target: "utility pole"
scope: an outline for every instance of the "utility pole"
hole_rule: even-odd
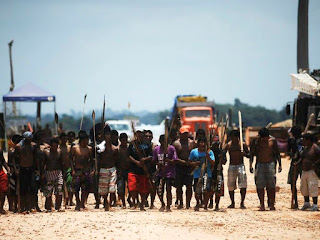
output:
[[[309,73],[309,69],[308,42],[308,12],[309,0],[299,0],[298,11],[298,29],[297,50],[297,66],[298,74],[300,69],[303,71],[304,70],[308,72],[306,73]]]
[[[12,41],[8,43],[9,47],[9,51],[10,63],[11,81],[10,88],[10,92],[14,90],[14,85],[15,87],[14,82],[13,72],[12,55],[12,51],[13,39]],[[15,116],[17,115],[16,104],[15,102],[12,102],[12,115]]]

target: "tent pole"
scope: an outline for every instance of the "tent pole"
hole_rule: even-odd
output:
[[[7,151],[8,151],[7,144],[7,135],[5,127],[6,125],[6,102],[2,102],[4,103],[4,109],[3,124],[4,129],[5,141],[5,145],[4,150]]]
[[[36,123],[37,121],[37,125],[36,127],[38,131],[41,125],[41,103],[39,100],[37,103],[37,116]]]
[[[57,124],[55,120],[56,110],[56,101],[54,101],[54,112],[53,117],[54,115],[54,119],[55,131],[57,135],[58,133],[58,128]]]

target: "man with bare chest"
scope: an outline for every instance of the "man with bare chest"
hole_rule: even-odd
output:
[[[71,154],[71,146],[69,145],[67,145],[68,137],[67,139],[67,134],[63,132],[59,135],[60,143],[60,147],[62,162],[63,166],[64,180],[64,184],[65,182],[68,197],[64,199],[65,203],[65,207],[67,208],[67,205],[71,205],[72,201],[73,194],[72,187],[72,172],[71,163],[72,163],[70,158]]]
[[[262,128],[259,132],[259,137],[255,141],[251,149],[250,164],[250,172],[253,173],[253,169],[252,165],[254,156],[256,156],[256,163],[257,161],[255,172],[255,180],[257,191],[258,196],[260,201],[260,206],[259,211],[265,211],[264,198],[264,188],[266,188],[268,197],[270,205],[270,210],[275,210],[274,204],[275,202],[275,197],[276,177],[275,179],[276,171],[276,160],[279,164],[278,170],[279,174],[282,170],[280,153],[275,138],[271,137],[267,128]]]
[[[117,189],[118,195],[122,202],[122,208],[126,208],[125,197],[126,183],[128,183],[128,170],[130,166],[130,162],[128,156],[128,137],[126,133],[121,133],[120,135],[119,156],[119,161],[117,165]]]
[[[32,207],[36,205],[36,196],[38,191],[36,183],[36,173],[35,169],[37,164],[36,158],[37,154],[36,145],[32,142],[33,136],[32,132],[28,132],[23,133],[23,140],[15,146],[15,150],[16,158],[20,165],[20,169],[16,171],[19,178],[20,184],[21,203],[21,207],[22,213],[29,213]],[[38,176],[40,174],[37,172]]]
[[[308,133],[303,135],[303,144],[304,148],[300,155],[302,162],[302,169],[301,184],[300,189],[302,194],[304,198],[304,204],[301,210],[307,210],[309,207],[311,211],[318,211],[318,176],[315,171],[320,165],[320,149],[314,142],[314,136]],[[309,197],[312,197],[313,201],[313,205],[311,207]]]
[[[46,198],[45,207],[47,212],[51,212],[52,206],[52,195],[54,190],[55,198],[55,210],[60,211],[62,199],[63,187],[63,175],[62,171],[63,167],[61,151],[58,147],[59,147],[59,138],[52,138],[50,141],[50,149],[46,149],[44,152],[44,164],[43,162],[44,176],[43,176],[45,183],[44,194]]]
[[[110,192],[110,204],[115,195],[117,175],[116,166],[119,160],[119,151],[117,147],[112,145],[111,132],[106,130],[105,135],[105,140],[97,147],[98,157],[98,162],[100,167],[99,182],[99,194],[104,197],[105,201],[105,211],[109,211],[110,209],[109,203],[107,199]]]
[[[241,152],[240,141],[240,133],[237,129],[230,132],[231,141],[229,141],[224,150],[225,152],[229,152],[230,159],[230,163],[228,171],[228,184],[229,194],[231,201],[231,205],[227,208],[234,208],[235,206],[234,196],[234,192],[237,187],[236,182],[238,178],[238,185],[240,189],[241,199],[240,209],[245,209],[244,200],[245,200],[247,184],[247,177],[245,167],[243,161],[243,156],[249,157],[249,150],[246,144],[243,142],[243,148],[244,152]]]
[[[178,209],[183,209],[183,191],[182,189],[184,184],[186,187],[186,208],[189,209],[190,207],[190,203],[192,196],[192,187],[193,177],[191,174],[192,168],[188,164],[188,159],[191,151],[195,146],[194,141],[189,138],[189,130],[185,127],[180,127],[180,139],[176,140],[173,144],[176,150],[178,156],[178,160],[176,166],[176,177],[175,182],[177,190]]]
[[[89,135],[84,131],[79,131],[79,144],[72,147],[71,152],[72,165],[71,163],[72,170],[72,174],[74,187],[73,189],[76,197],[77,204],[75,210],[79,212],[81,208],[86,210],[85,205],[85,200],[87,199],[90,189],[90,184],[94,175],[94,170],[92,171],[94,163],[93,158],[93,149],[88,145],[89,141]],[[81,188],[81,200],[79,194]]]

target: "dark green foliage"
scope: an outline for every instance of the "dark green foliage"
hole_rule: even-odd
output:
[[[228,113],[229,109],[232,109],[232,117],[234,125],[238,125],[238,113],[239,109],[242,113],[243,123],[244,126],[264,126],[271,122],[275,123],[291,118],[291,116],[287,116],[285,112],[285,106],[279,111],[267,109],[262,106],[250,106],[249,104],[243,103],[238,99],[235,99],[234,104],[216,104],[215,107],[218,114],[218,118],[223,113]],[[139,118],[141,123],[155,125],[160,124],[166,117],[171,115],[171,110],[165,110],[158,112],[146,112],[148,111],[133,113],[127,111],[119,112],[115,112],[110,109],[106,109],[106,120],[115,119],[123,119],[128,116],[134,116],[135,118]],[[71,115],[65,114],[59,115],[59,122],[63,124],[63,128],[67,131],[71,130],[78,133],[80,125],[81,114],[72,113]],[[92,126],[92,121],[91,112],[85,115],[83,121],[83,130],[89,131]],[[54,128],[54,118],[53,114],[47,114],[42,117],[42,124],[44,127],[47,122],[51,128]],[[101,122],[101,113],[98,111],[96,111],[96,122]],[[29,122],[33,123],[35,118],[27,117]]]

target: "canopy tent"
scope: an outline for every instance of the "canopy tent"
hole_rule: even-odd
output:
[[[41,102],[54,102],[54,115],[56,111],[55,96],[51,93],[46,91],[31,83],[28,83],[14,90],[3,96],[4,112],[4,118],[6,118],[6,102],[17,102],[15,101],[24,102],[37,102],[37,124],[40,124],[41,118]]]

